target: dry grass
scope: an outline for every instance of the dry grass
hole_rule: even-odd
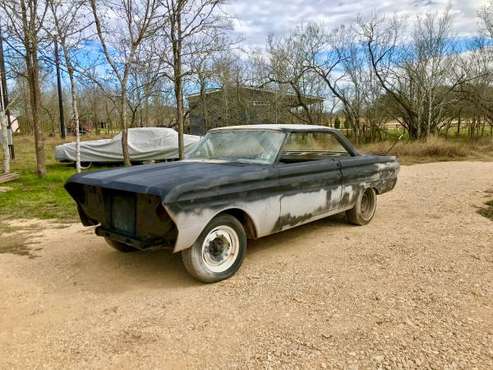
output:
[[[369,144],[359,146],[360,151],[364,153],[396,155],[399,158],[402,164],[422,163],[440,161],[467,160],[493,160],[493,137],[487,137],[471,142],[447,140],[437,137],[430,137],[426,142],[422,141],[412,142],[399,142],[391,149],[390,149],[394,143],[389,141]]]

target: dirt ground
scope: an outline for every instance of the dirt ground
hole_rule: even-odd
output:
[[[334,217],[250,243],[243,267],[232,279],[211,285],[199,284],[187,275],[178,256],[165,252],[122,254],[111,249],[89,229],[76,225],[63,228],[44,225],[44,229],[28,238],[30,253],[0,253],[0,368],[279,368],[440,368],[493,369],[493,222],[476,212],[493,194],[493,162],[449,162],[402,167],[397,189],[380,197],[376,218],[366,227],[349,226],[341,217]]]

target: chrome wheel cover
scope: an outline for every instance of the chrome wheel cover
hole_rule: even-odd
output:
[[[238,235],[234,229],[225,225],[214,227],[207,235],[202,244],[202,258],[203,262],[210,271],[216,273],[221,273],[228,270],[234,264],[238,257],[240,244]]]

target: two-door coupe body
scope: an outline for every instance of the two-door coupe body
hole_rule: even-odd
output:
[[[218,281],[233,275],[239,268],[245,255],[247,238],[254,239],[262,237],[338,213],[345,212],[350,222],[363,226],[372,219],[376,208],[376,196],[395,188],[400,165],[394,156],[361,155],[339,131],[322,126],[304,125],[246,125],[213,129],[205,136],[185,161],[138,166],[73,175],[64,186],[76,202],[82,223],[87,226],[97,225],[96,234],[105,237],[109,244],[120,251],[129,251],[171,247],[174,252],[181,252],[185,266],[192,275],[204,282]]]

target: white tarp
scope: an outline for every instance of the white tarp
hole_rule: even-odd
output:
[[[134,161],[178,159],[178,133],[174,130],[170,128],[161,128],[151,127],[149,128],[130,128],[128,131],[128,147],[130,159]],[[80,146],[80,152],[81,162],[123,162],[121,138],[122,132],[111,139],[107,139],[88,141],[81,141]],[[61,161],[76,161],[75,141],[57,146],[55,156],[56,160]],[[188,152],[194,148],[196,143],[200,140],[200,136],[188,135],[184,135],[185,152]]]

